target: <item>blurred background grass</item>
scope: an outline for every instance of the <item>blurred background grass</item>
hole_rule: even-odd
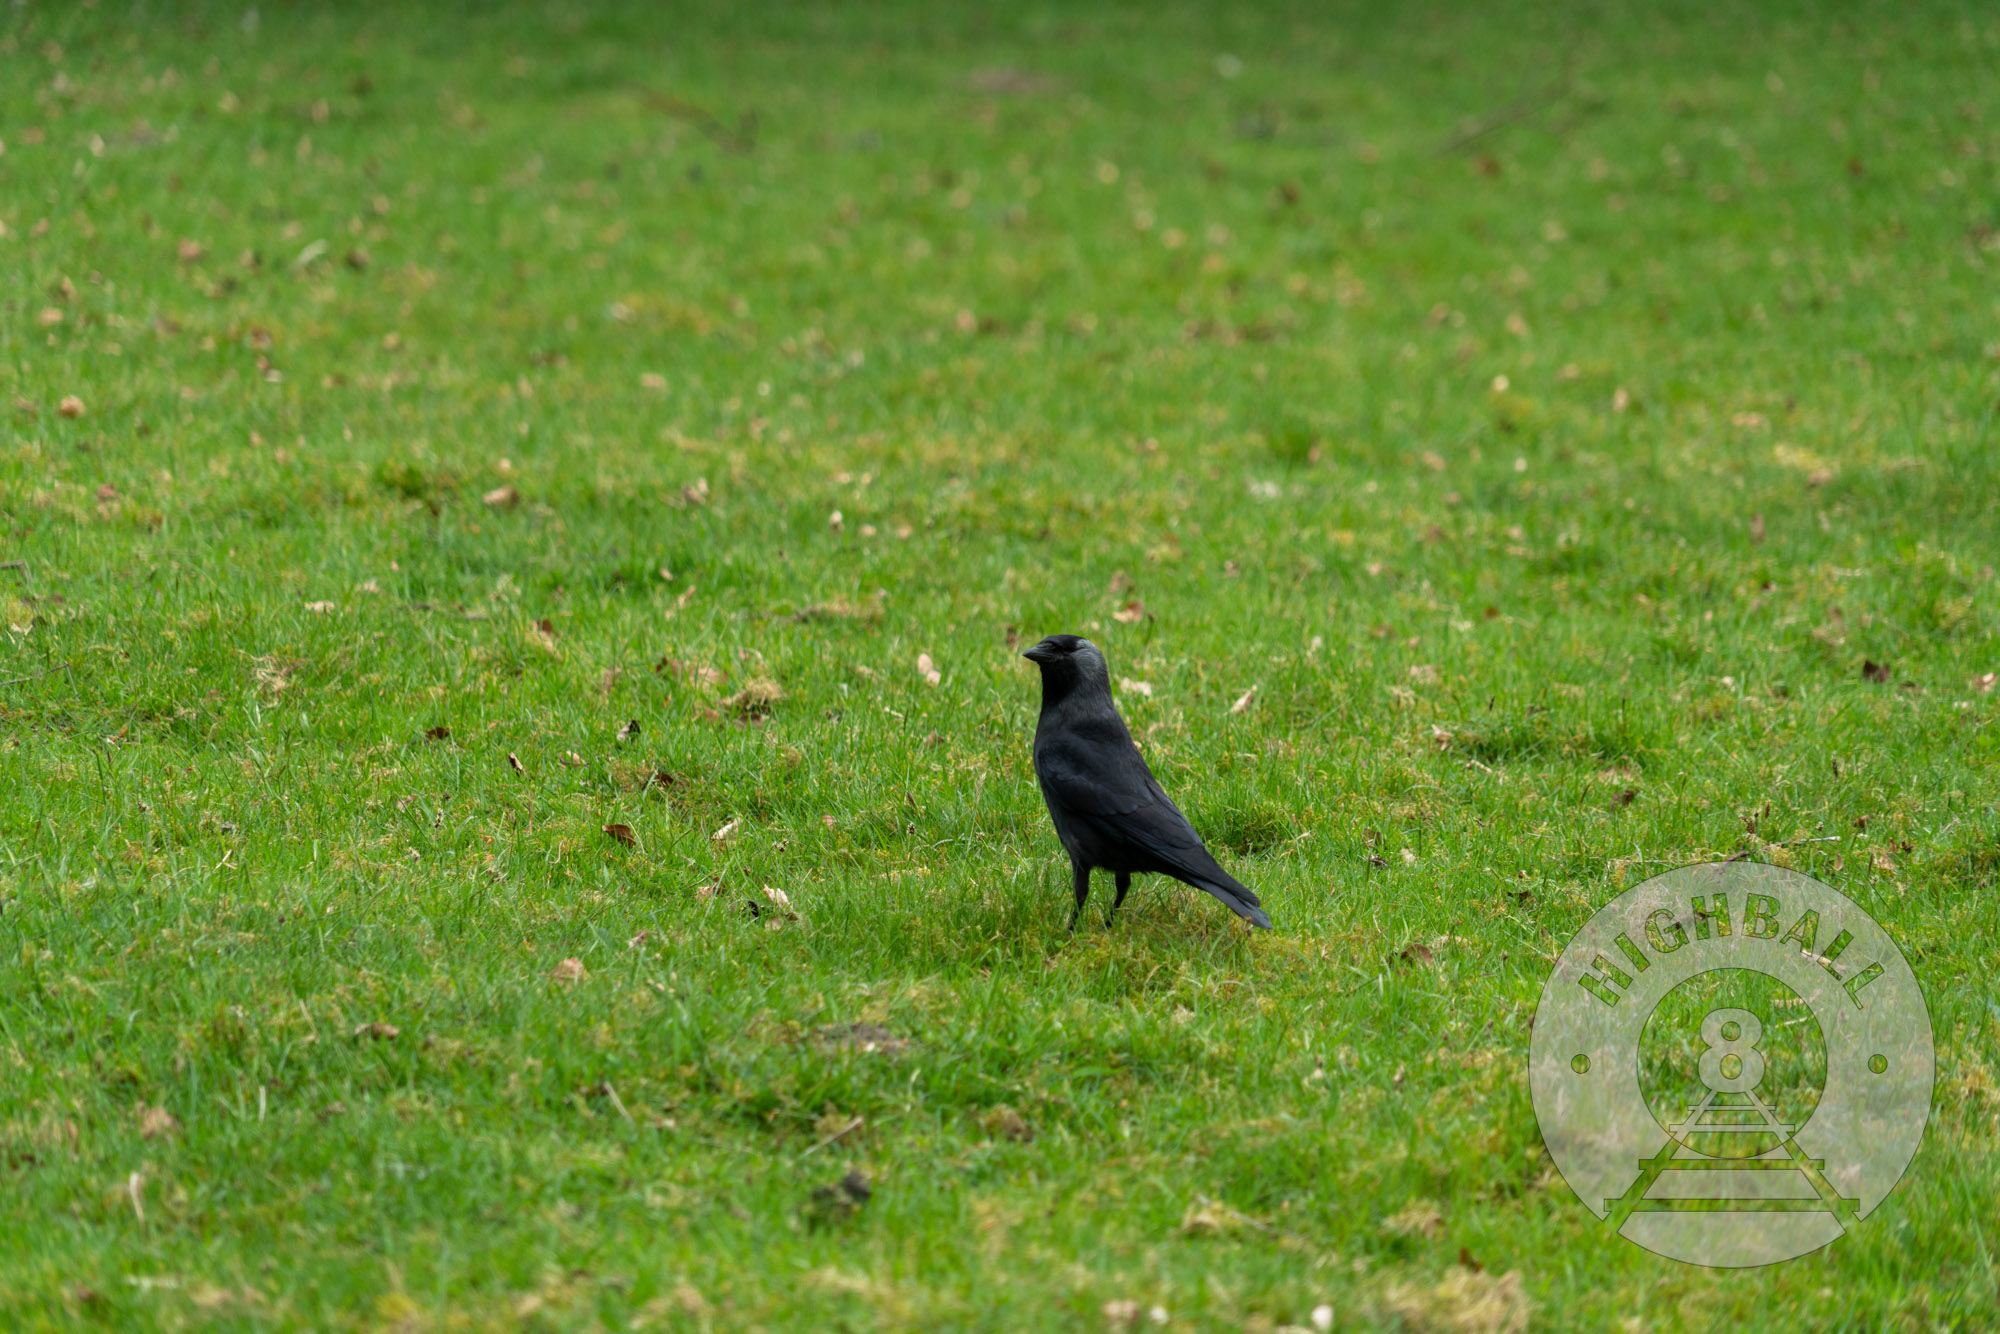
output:
[[[1117,7],[524,6],[24,8],[7,17],[0,104],[5,432],[0,871],[0,1159],[8,1180],[8,1306],[33,1325],[1097,1328],[1135,1318],[1210,1329],[1341,1323],[1469,1328],[1869,1325],[1974,1324],[1991,1303],[1996,822],[1995,385],[1995,20],[1977,6]],[[1526,1026],[1549,955],[1616,889],[1667,865],[1739,851],[1812,870],[1886,922],[1928,985],[1941,1049],[1938,1117],[1904,1187],[1858,1237],[1751,1282],[1669,1266],[1601,1232],[1548,1168],[1524,1093]],[[1281,927],[1251,942],[1197,894],[1143,884],[1114,932],[1063,937],[1068,879],[1026,763],[1037,686],[1016,645],[1064,629],[1099,641],[1154,768]],[[854,1167],[874,1183],[865,1206],[812,1196]]]

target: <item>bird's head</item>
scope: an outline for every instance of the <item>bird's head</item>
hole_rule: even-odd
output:
[[[1100,650],[1091,642],[1071,634],[1059,634],[1048,637],[1023,652],[1023,656],[1039,664],[1046,689],[1063,695],[1079,684],[1094,683],[1109,687],[1108,667]]]

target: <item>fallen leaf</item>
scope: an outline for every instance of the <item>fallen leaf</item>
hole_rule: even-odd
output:
[[[1444,1219],[1437,1205],[1430,1200],[1422,1199],[1413,1202],[1383,1220],[1382,1227],[1384,1231],[1396,1236],[1434,1238],[1443,1231]]]
[[[1143,602],[1135,599],[1129,602],[1121,609],[1112,614],[1113,620],[1123,624],[1133,624],[1145,619],[1146,613]]]
[[[379,1040],[394,1040],[400,1036],[400,1030],[397,1026],[383,1022],[357,1024],[352,1033],[357,1037],[367,1037]]]
[[[1139,1302],[1128,1299],[1118,1299],[1104,1302],[1100,1311],[1108,1325],[1115,1329],[1124,1329],[1132,1327],[1137,1323],[1140,1313]],[[1186,1230],[1185,1220],[1182,1230]]]
[[[1035,1132],[1032,1127],[1012,1106],[1003,1103],[992,1108],[981,1119],[982,1128],[992,1137],[1022,1143],[1032,1142],[1035,1138]]]
[[[1887,875],[1894,874],[1896,870],[1896,865],[1893,859],[1885,849],[1877,849],[1873,854],[1871,860],[1872,869],[1879,873]]]
[[[747,683],[744,687],[723,702],[742,719],[760,719],[769,715],[774,704],[784,698],[785,692],[777,683],[765,678],[758,678]]]
[[[560,985],[569,986],[587,979],[587,971],[581,960],[575,957],[568,957],[559,962],[549,974],[550,980]]]
[[[449,739],[452,733],[449,726],[440,724],[427,729],[424,734],[427,739],[438,741]]]
[[[337,608],[337,604],[331,601],[312,601],[304,604],[305,610],[313,614],[323,615],[334,612]]]
[[[941,682],[941,673],[936,666],[934,661],[929,653],[920,653],[917,660],[916,667],[919,674],[931,686],[938,686]]]
[[[489,507],[510,508],[518,504],[520,499],[520,492],[511,485],[504,485],[488,491],[482,495],[482,502]]]
[[[181,1122],[164,1107],[156,1105],[144,1108],[141,1114],[140,1126],[142,1137],[150,1139],[156,1138],[171,1137],[181,1130]]]
[[[1462,1331],[1466,1334],[1522,1334],[1529,1326],[1532,1308],[1517,1270],[1498,1277],[1459,1266],[1436,1285],[1419,1282],[1397,1282],[1388,1286],[1384,1298],[1397,1328]]]
[[[108,482],[100,485],[95,492],[96,498],[100,503],[109,503],[115,501],[118,497],[118,493],[115,487]]]
[[[1891,680],[1892,673],[1888,665],[1875,663],[1871,660],[1865,660],[1862,669],[1862,675],[1865,680],[1877,683],[1885,683]]]
[[[586,763],[582,757],[572,750],[566,750],[559,761],[564,767],[577,768],[584,767]]]
[[[516,754],[512,752],[508,752],[506,756],[507,761],[511,769],[517,773],[524,772],[524,766]]]
[[[656,664],[654,669],[657,674],[669,674],[681,677],[691,683],[704,686],[714,686],[722,683],[723,675],[719,670],[709,666],[686,662],[669,657],[663,657]]]
[[[204,252],[204,247],[198,242],[190,238],[182,238],[177,244],[177,252],[179,259],[183,262],[193,262],[201,258]]]
[[[845,1051],[866,1054],[901,1055],[915,1046],[912,1041],[879,1024],[859,1022],[845,1025],[830,1025],[813,1030],[808,1036],[814,1046],[823,1051]]]
[[[872,1198],[872,1186],[867,1176],[858,1170],[851,1170],[836,1183],[819,1187],[812,1192],[807,1212],[815,1223],[830,1223],[851,1217]]]
[[[70,419],[74,419],[83,415],[85,411],[85,406],[82,400],[74,395],[67,395],[61,399],[58,410],[61,416]]]
[[[1420,942],[1412,942],[1403,949],[1398,956],[1403,962],[1414,965],[1428,964],[1434,960],[1433,951],[1426,945]]]
[[[602,831],[619,843],[628,848],[637,848],[637,843],[636,835],[630,826],[622,823],[610,823],[602,826]]]
[[[631,719],[621,726],[616,733],[616,738],[619,742],[623,743],[640,734],[641,726],[637,719]]]
[[[790,911],[791,905],[788,895],[782,890],[766,884],[761,891],[766,899],[781,910]]]
[[[732,819],[715,830],[710,836],[711,842],[717,844],[727,844],[736,834],[740,824],[740,819]]]
[[[1988,672],[1972,680],[1973,686],[1982,693],[1990,693],[1995,689],[1996,683],[2000,683],[2000,673]]]
[[[1250,707],[1258,688],[1253,686],[1236,699],[1229,711],[1233,715],[1239,715],[1245,713]]]
[[[1153,696],[1154,692],[1153,688],[1149,683],[1121,677],[1118,684],[1121,691],[1149,698]]]

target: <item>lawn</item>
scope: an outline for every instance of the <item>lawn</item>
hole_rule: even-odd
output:
[[[0,1305],[11,1328],[937,1330],[1395,1328],[1477,1331],[1987,1327],[1995,1318],[2000,1066],[2000,585],[2000,22],[1988,5],[1749,5],[125,5],[10,6],[0,30],[0,1117]],[[1527,1096],[1528,1024],[1551,960],[1599,904],[1661,869],[1740,853],[1821,876],[1882,920],[1919,972],[1938,1042],[1930,1132],[1898,1191],[1849,1239],[1778,1269],[1715,1272],[1658,1259],[1601,1226],[1551,1168]],[[1062,630],[1102,645],[1128,719],[1163,783],[1277,923],[1256,936],[1206,895],[1146,878],[1107,931],[1108,879],[1072,938],[1068,875],[1029,764],[1038,683],[1020,648]]]

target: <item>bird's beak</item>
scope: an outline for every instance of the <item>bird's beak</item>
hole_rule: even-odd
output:
[[[1022,656],[1039,664],[1044,664],[1052,660],[1053,653],[1046,644],[1039,643],[1024,651]]]

